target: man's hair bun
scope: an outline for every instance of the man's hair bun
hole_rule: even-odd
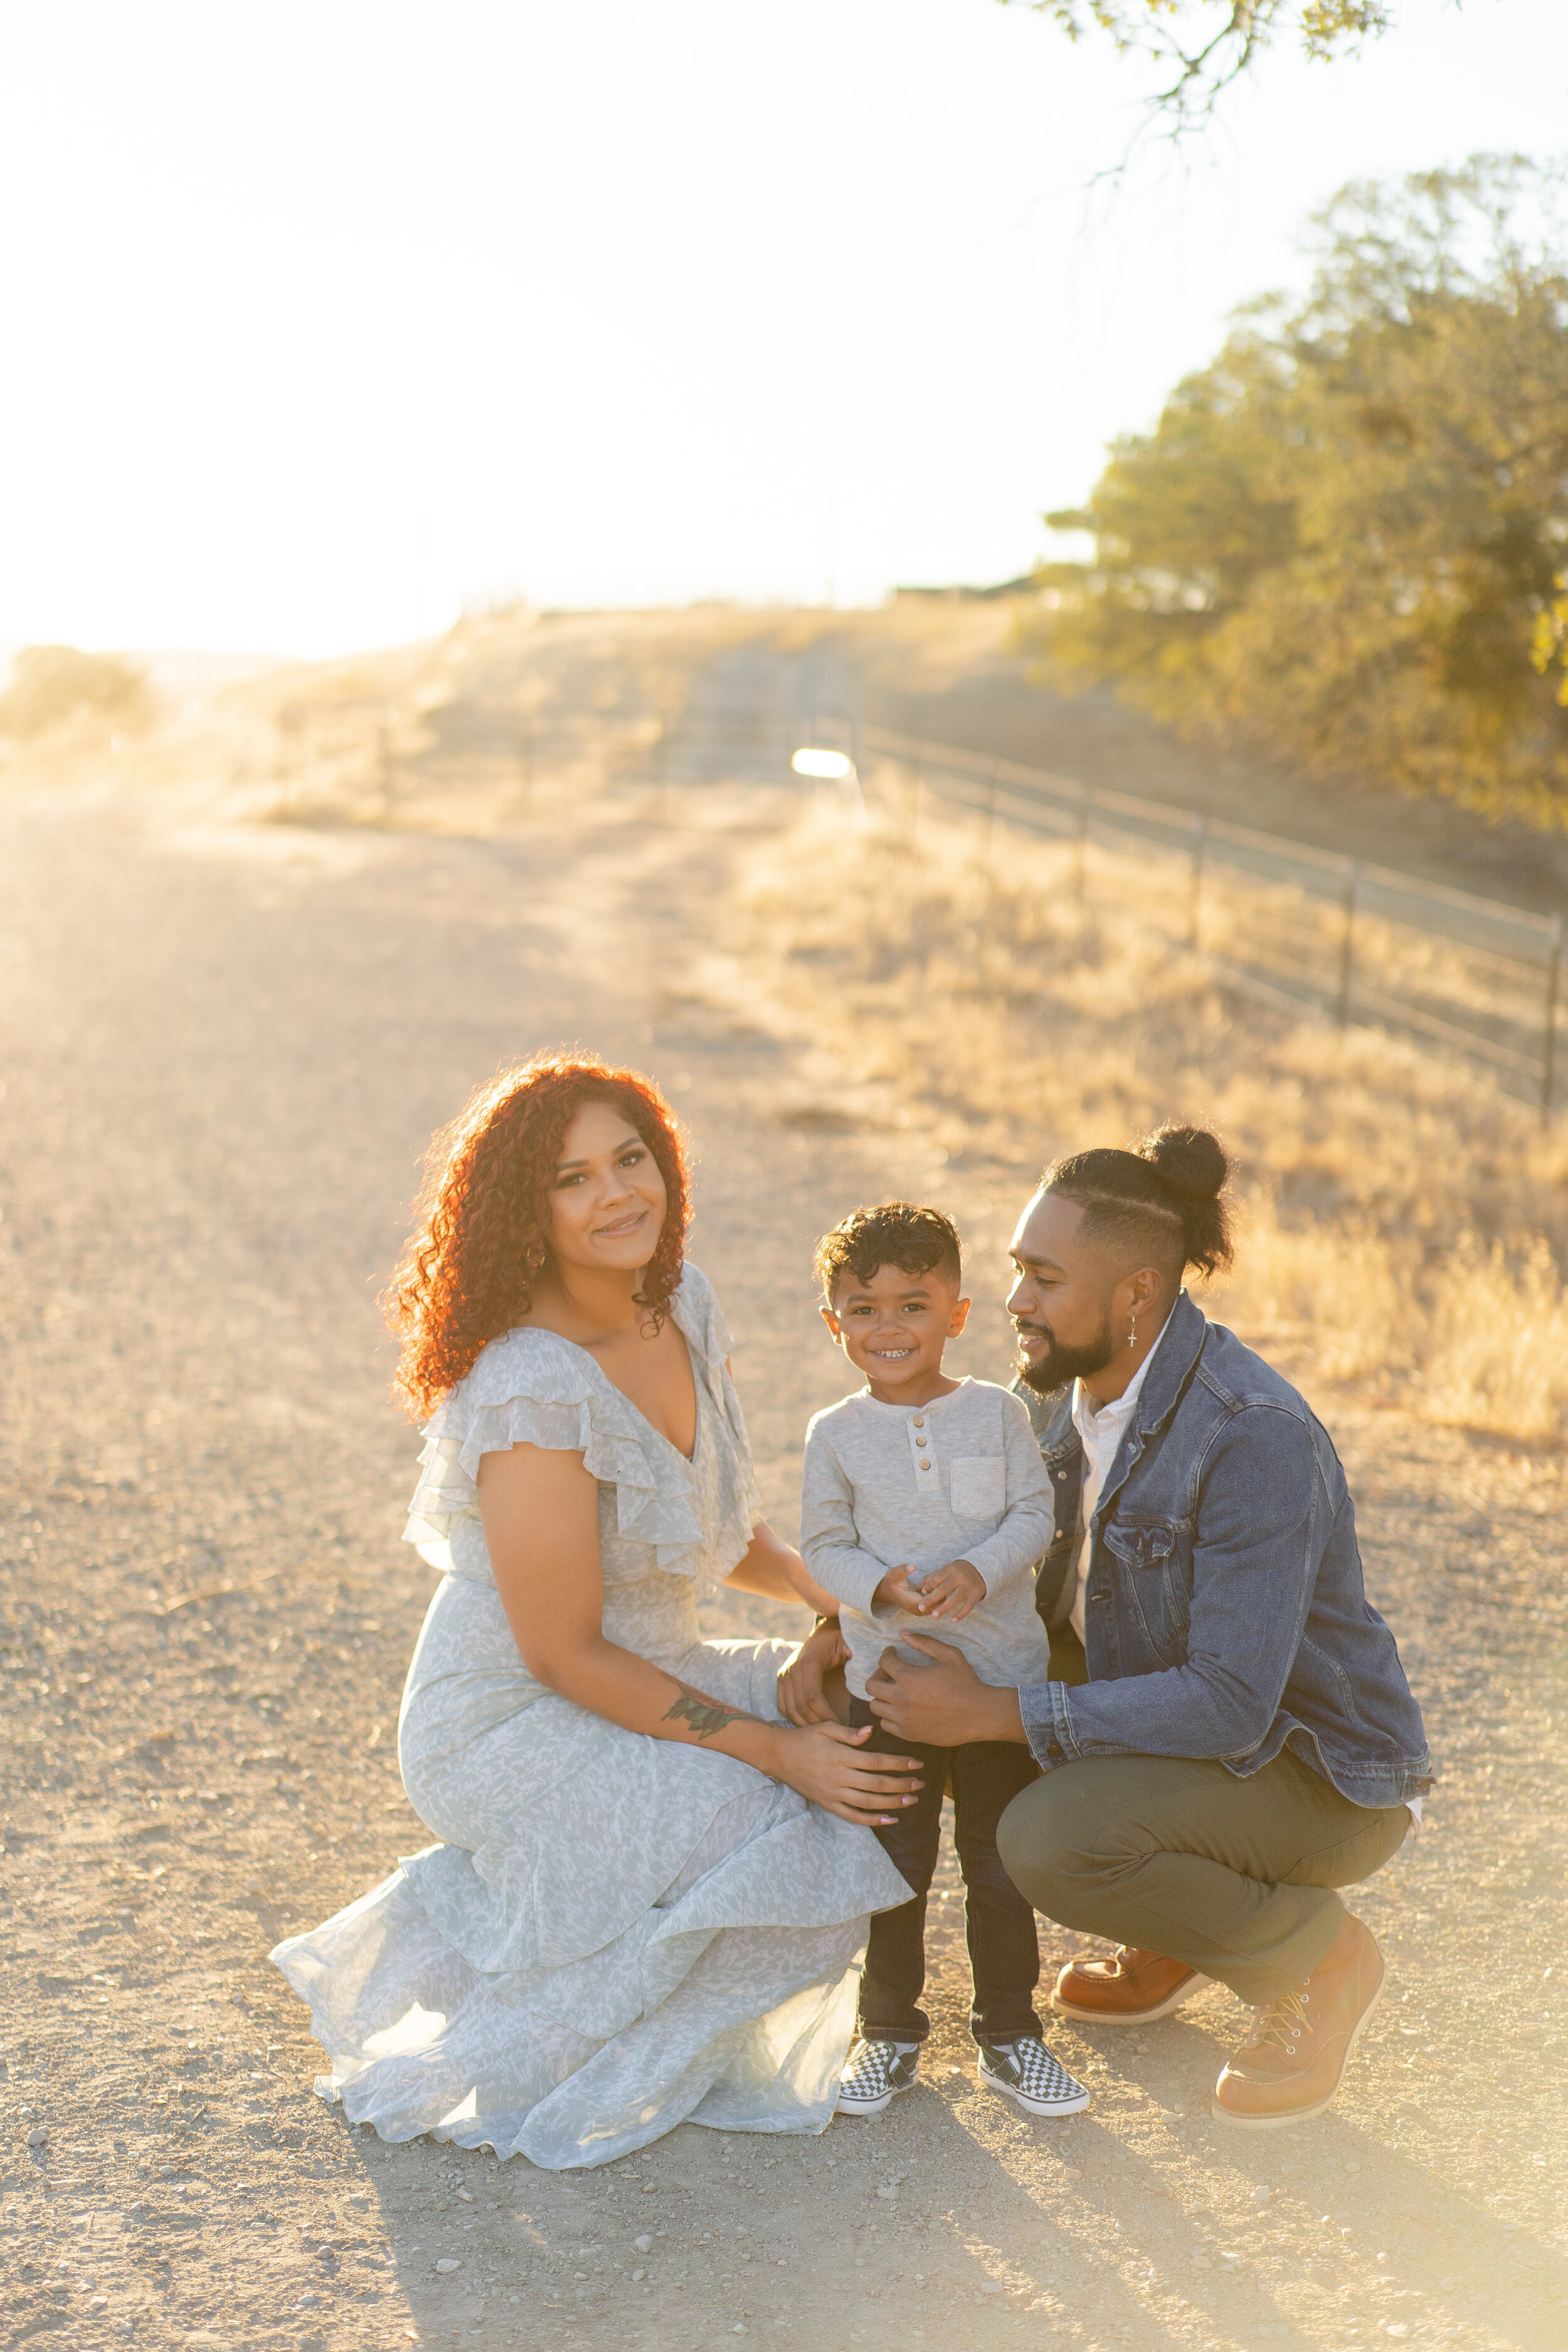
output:
[[[1079,1202],[1084,1208],[1083,1236],[1128,1255],[1148,1252],[1148,1262],[1164,1268],[1174,1286],[1189,1265],[1210,1276],[1230,1265],[1233,1258],[1230,1204],[1224,1195],[1230,1163],[1217,1139],[1208,1131],[1170,1122],[1128,1150],[1101,1146],[1055,1162],[1043,1172],[1042,1187]]]
[[[1148,1136],[1135,1148],[1139,1156],[1150,1161],[1164,1183],[1183,1201],[1194,1203],[1215,1201],[1225,1187],[1230,1171],[1227,1157],[1213,1132],[1170,1122]]]

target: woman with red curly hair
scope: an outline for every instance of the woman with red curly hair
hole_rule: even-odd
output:
[[[911,1799],[914,1760],[862,1754],[863,1732],[783,1720],[774,1686],[795,1645],[701,1640],[696,1604],[722,1583],[830,1612],[834,1605],[763,1520],[724,1326],[711,1286],[686,1260],[688,1167],[671,1111],[647,1079],[591,1058],[557,1054],[500,1073],[433,1142],[416,1230],[388,1300],[403,1345],[397,1385],[426,1423],[406,1536],[441,1576],[410,1667],[399,1722],[399,1759],[408,1799],[439,1841],[319,1929],[280,1944],[272,1957],[305,2000],[348,2114],[396,2141],[426,2132],[553,2168],[605,2165],[690,2119],[726,2129],[822,2130],[831,2116],[855,2015],[855,1964],[872,1913],[909,1899],[869,1829]]]

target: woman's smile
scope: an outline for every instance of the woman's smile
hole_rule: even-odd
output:
[[[595,1228],[595,1238],[620,1238],[636,1232],[647,1220],[648,1213],[646,1208],[640,1208],[624,1214],[615,1222]]]

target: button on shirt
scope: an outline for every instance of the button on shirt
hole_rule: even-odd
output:
[[[1074,1384],[1071,1411],[1085,1456],[1081,1505],[1084,1531],[1078,1561],[1077,1588],[1068,1621],[1080,1642],[1085,1642],[1085,1597],[1091,1547],[1090,1525],[1122,1437],[1133,1415],[1143,1382],[1168,1326],[1168,1320],[1121,1396],[1107,1404],[1099,1404],[1078,1380]]]

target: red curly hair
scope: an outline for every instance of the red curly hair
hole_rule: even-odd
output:
[[[394,1387],[421,1419],[466,1375],[487,1343],[520,1322],[531,1305],[533,1281],[548,1259],[549,1190],[569,1125],[584,1103],[604,1100],[619,1109],[649,1150],[665,1182],[668,1207],[655,1252],[645,1269],[637,1302],[660,1323],[681,1277],[689,1213],[689,1165],[672,1110],[647,1078],[593,1056],[557,1052],[506,1067],[477,1089],[457,1118],[435,1136],[426,1156],[416,1225],[384,1300],[388,1321],[404,1342]]]

